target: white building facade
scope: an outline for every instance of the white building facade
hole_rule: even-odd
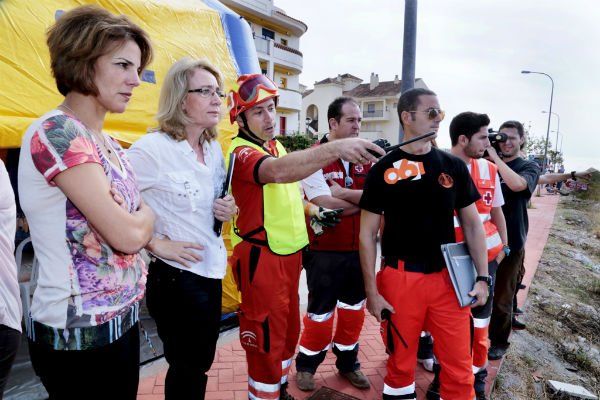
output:
[[[269,76],[279,86],[280,92],[279,103],[277,107],[277,125],[278,133],[282,135],[289,135],[296,134],[300,131],[299,116],[302,106],[302,96],[299,86],[299,75],[302,71],[303,63],[303,56],[299,49],[300,45],[300,37],[307,31],[307,25],[303,22],[289,16],[281,9],[275,6],[273,0],[219,0],[247,20],[251,27],[262,73]]]
[[[349,74],[338,75],[334,78],[327,78],[314,84],[314,89],[304,91],[300,116],[300,120],[303,127],[302,132],[316,134],[321,137],[329,131],[327,112],[329,104],[337,97],[346,96],[354,98],[360,106],[362,118],[360,137],[370,140],[383,138],[394,144],[398,144],[399,122],[397,111],[397,102],[401,92],[401,82],[396,74],[394,81],[386,81],[380,82],[377,74],[372,73],[369,82],[363,84],[361,79]],[[415,87],[422,88],[428,88],[421,78],[415,80]]]

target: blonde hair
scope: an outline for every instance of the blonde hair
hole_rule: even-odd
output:
[[[188,57],[180,59],[173,64],[165,75],[160,94],[158,112],[155,117],[159,123],[159,128],[152,129],[151,131],[163,131],[175,140],[180,141],[185,140],[186,136],[184,127],[193,121],[183,111],[182,104],[188,94],[188,84],[196,69],[203,69],[209,72],[216,78],[219,89],[223,90],[223,81],[220,72],[206,59],[195,59]],[[207,128],[203,131],[202,137],[209,142],[218,137],[218,131],[216,126]]]
[[[47,31],[47,43],[50,53],[51,67],[59,92],[64,96],[72,90],[87,95],[98,95],[98,89],[93,82],[94,76],[94,67],[96,60],[127,40],[132,40],[139,46],[141,53],[140,67],[138,72],[139,76],[153,58],[153,49],[147,33],[124,15],[114,15],[101,7],[93,5],[83,5],[75,8],[60,16],[56,21]]]

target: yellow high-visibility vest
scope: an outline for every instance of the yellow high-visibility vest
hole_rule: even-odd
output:
[[[237,228],[237,215],[234,219],[231,230],[231,243],[233,248],[243,240],[268,246],[273,253],[280,255],[290,255],[305,247],[309,244],[304,214],[302,199],[297,181],[290,183],[268,183],[263,186],[263,227],[259,226],[248,232],[240,232]],[[228,165],[230,156],[237,147],[246,146],[256,149],[264,153],[269,154],[264,148],[237,136],[232,141],[226,155],[226,165]],[[266,234],[266,244],[251,237],[264,229]],[[282,145],[276,140],[276,146],[279,158],[287,153]]]

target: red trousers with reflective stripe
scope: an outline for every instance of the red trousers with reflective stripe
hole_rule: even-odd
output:
[[[277,384],[287,382],[287,375],[300,333],[299,300],[298,290],[302,259],[301,251],[285,257],[276,255],[265,247],[242,242],[235,247],[230,260],[235,278],[242,295],[240,325],[251,326],[256,325],[263,328],[252,334],[264,335],[268,331],[268,349],[264,348],[265,342],[263,337],[257,340],[262,345],[255,348],[245,345],[248,335],[242,338],[243,333],[240,328],[240,337],[247,356],[249,377],[256,382],[264,384]],[[279,398],[279,389],[274,393],[257,393],[249,383],[249,391],[259,398]],[[281,364],[288,361],[287,367]]]
[[[430,331],[434,339],[434,351],[441,365],[440,386],[440,397],[446,400],[459,400],[472,399],[476,396],[473,387],[474,378],[472,370],[470,323],[470,307],[460,308],[447,270],[430,274],[407,272],[400,266],[400,270],[388,267],[377,273],[377,284],[379,293],[394,307],[395,311],[391,318],[396,327],[408,345],[406,349],[396,333],[392,331],[394,350],[387,361],[387,375],[384,380],[385,384],[394,389],[404,388],[415,382],[414,372],[420,334],[422,330]],[[382,332],[386,343],[387,322],[383,321]]]

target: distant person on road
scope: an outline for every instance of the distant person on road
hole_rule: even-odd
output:
[[[508,338],[512,329],[524,329],[525,325],[513,317],[513,298],[524,271],[525,242],[527,237],[528,223],[527,204],[538,183],[540,170],[536,162],[519,157],[520,148],[525,144],[524,128],[519,121],[507,121],[500,126],[499,131],[506,134],[509,139],[505,142],[500,142],[500,149],[504,157],[500,158],[493,147],[488,147],[489,159],[496,164],[501,180],[501,187],[505,202],[502,208],[506,222],[508,238],[509,255],[499,264],[496,280],[492,313],[489,330],[489,336],[491,344],[488,354],[489,359],[494,360],[501,358],[509,348]]]
[[[31,306],[31,323],[28,328],[29,350],[33,367],[52,399],[136,399],[139,380],[139,303],[145,294],[146,268],[139,251],[151,240],[154,214],[141,197],[131,163],[118,141],[102,132],[106,114],[124,112],[135,88],[140,85],[140,75],[152,59],[152,47],[147,33],[125,16],[116,16],[97,6],[85,5],[73,9],[58,17],[47,33],[51,67],[59,92],[65,96],[62,103],[32,123],[23,137],[19,162],[20,202],[28,221],[36,256],[39,261],[39,277]]]
[[[371,165],[354,164],[339,158],[301,181],[307,200],[316,205],[332,209],[342,208],[341,222],[332,228],[325,228],[322,235],[310,235],[309,249],[303,253],[303,266],[306,272],[309,293],[307,312],[304,318],[304,330],[300,339],[299,352],[296,358],[297,384],[300,389],[307,391],[315,389],[314,375],[318,367],[323,361],[330,346],[337,358],[336,365],[341,375],[357,388],[364,389],[371,387],[369,380],[361,371],[358,359],[359,337],[364,321],[364,307],[366,300],[358,250],[359,246],[358,239],[360,228],[360,210],[358,206],[367,173]],[[330,132],[316,146],[350,137],[358,137],[362,119],[359,106],[351,97],[338,97],[328,107],[328,120]],[[336,310],[337,320],[333,342],[332,335]]]
[[[383,309],[391,312],[391,321],[383,321],[381,331],[389,356],[383,390],[383,399],[416,399],[414,373],[421,330],[429,330],[434,338],[434,351],[441,363],[440,396],[447,399],[471,399],[475,398],[471,351],[471,307],[460,307],[446,267],[440,245],[455,242],[455,209],[479,276],[470,293],[476,299],[472,307],[485,305],[488,295],[487,255],[484,229],[475,203],[480,197],[464,161],[457,157],[433,147],[429,138],[405,146],[388,154],[370,169],[359,205],[361,209],[360,254],[366,293],[368,310],[381,322]],[[419,88],[409,90],[401,95],[398,102],[398,114],[408,140],[438,129],[444,115],[434,91]],[[384,216],[385,222],[381,242],[384,267],[375,275],[378,233]]]
[[[163,343],[165,357],[169,365],[165,382],[165,399],[182,399],[192,395],[198,399],[204,399],[208,378],[207,373],[213,362],[220,328],[222,284],[227,265],[227,253],[222,237],[213,231],[214,219],[224,222],[229,221],[235,213],[236,205],[231,195],[220,198],[226,175],[226,168],[216,126],[223,115],[223,83],[220,72],[205,59],[194,59],[186,57],[174,63],[166,73],[161,91],[157,116],[159,128],[145,135],[132,145],[128,153],[135,170],[143,197],[156,214],[153,237],[146,247],[154,256],[149,266],[146,302],[150,314],[156,322],[158,334]]]
[[[340,139],[308,149],[287,154],[282,145],[275,139],[276,107],[279,95],[277,87],[271,79],[263,75],[240,75],[236,87],[227,95],[231,123],[237,123],[239,131],[227,151],[227,160],[234,153],[236,158],[232,182],[232,193],[237,200],[240,212],[232,225],[231,237],[234,248],[230,261],[237,284],[241,290],[242,300],[240,307],[240,342],[246,353],[248,364],[248,387],[250,399],[294,399],[287,391],[288,376],[300,331],[298,287],[302,262],[302,251],[309,243],[298,181],[341,158],[358,165],[365,165],[377,160],[369,151],[384,155],[384,151],[379,146],[359,138]]]
[[[16,218],[16,211],[15,198],[8,174],[3,162],[0,160],[0,400],[2,399],[5,386],[7,382],[11,368],[17,353],[21,339],[22,304],[20,298],[17,270],[14,254],[15,246]]]

